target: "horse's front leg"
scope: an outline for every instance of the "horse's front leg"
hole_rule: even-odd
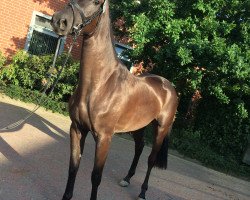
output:
[[[103,135],[99,136],[101,137],[96,138],[96,145],[95,160],[94,167],[92,173],[91,179],[92,183],[92,189],[91,196],[90,200],[96,200],[97,198],[97,194],[98,188],[101,182],[102,174],[103,170],[106,160],[108,153],[109,148],[111,143],[111,136]]]
[[[73,123],[71,124],[70,133],[70,143],[71,151],[69,167],[68,178],[66,189],[63,198],[63,200],[69,200],[72,198],[76,175],[79,167],[81,156],[83,152],[85,141],[88,131],[86,130],[79,130],[79,128]]]

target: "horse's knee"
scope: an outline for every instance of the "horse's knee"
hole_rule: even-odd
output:
[[[71,162],[70,164],[69,171],[69,175],[75,175],[77,172],[79,167],[79,163],[77,163]]]

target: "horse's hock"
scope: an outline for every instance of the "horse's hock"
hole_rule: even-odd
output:
[[[244,155],[243,158],[243,162],[249,165],[250,165],[250,135],[249,133],[247,140],[248,138],[248,143],[247,150],[246,150]]]

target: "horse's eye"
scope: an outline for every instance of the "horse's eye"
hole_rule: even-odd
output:
[[[95,0],[94,2],[97,6],[100,2],[99,0]]]

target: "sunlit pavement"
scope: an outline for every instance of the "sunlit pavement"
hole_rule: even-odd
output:
[[[4,132],[0,133],[0,200],[60,200],[63,194],[66,185],[69,157],[69,130],[70,122],[69,118],[61,115],[52,113],[43,109],[39,109],[37,113],[22,126],[8,132]],[[204,200],[209,199],[228,199],[232,200],[243,199],[250,199],[250,183],[215,171],[204,167],[176,156],[170,154],[169,159],[168,170],[163,170],[153,169],[150,179],[147,195],[147,200],[164,200],[171,199],[175,200],[186,199]],[[121,188],[118,184],[121,178],[125,176],[133,158],[134,148],[134,142],[118,137],[114,137],[108,159],[104,171],[101,185],[98,194],[99,200],[135,200],[140,190],[141,184],[145,176],[147,165],[147,158],[150,152],[150,148],[146,147],[141,157],[136,174],[131,181],[131,185],[127,188]],[[90,178],[93,165],[94,147],[94,142],[91,135],[89,133],[77,178],[73,200],[88,200],[90,197],[91,183]],[[24,103],[14,100],[0,94],[0,128],[23,117],[28,113],[27,109],[32,109],[34,105]]]

